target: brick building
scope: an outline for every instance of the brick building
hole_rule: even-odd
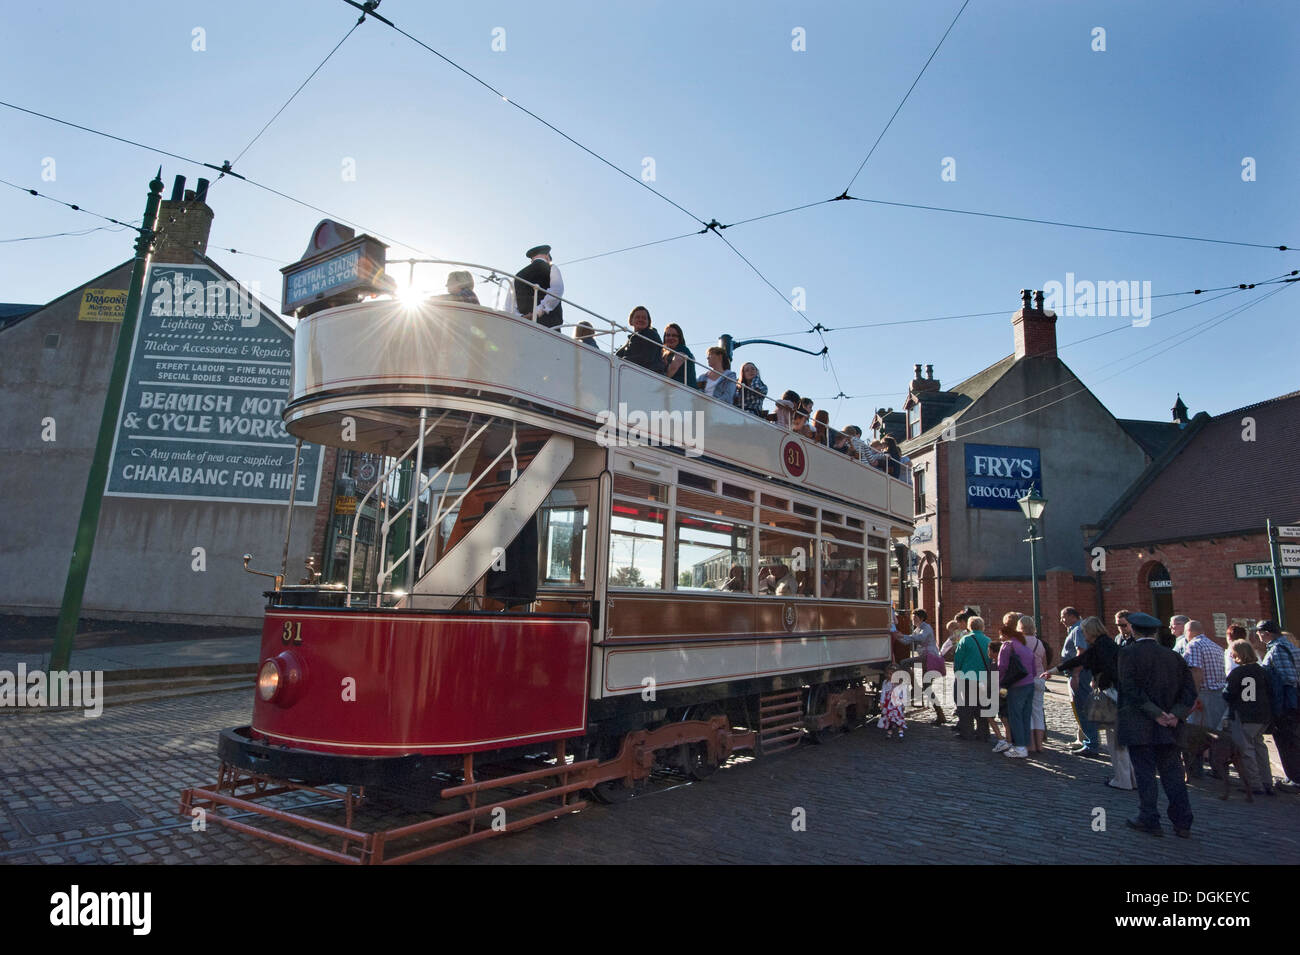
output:
[[[1295,466],[1300,457],[1300,392],[1295,392],[1214,417],[1198,414],[1175,442],[1133,483],[1093,530],[1088,544],[1105,563],[1099,573],[1101,600],[1108,614],[1120,609],[1142,610],[1166,619],[1176,612],[1202,621],[1208,633],[1222,638],[1228,623],[1249,624],[1278,617],[1270,568],[1270,547],[1265,530],[1267,520],[1284,525],[1300,525],[1300,485]],[[1283,604],[1292,630],[1300,621],[1300,568],[1283,578]]]
[[[1056,354],[1056,314],[1043,308],[1041,291],[1033,303],[1028,291],[1022,293],[1022,307],[1012,315],[1013,353],[961,383],[945,389],[928,366],[925,378],[917,364],[903,406],[902,448],[913,466],[917,528],[911,543],[909,604],[924,607],[939,626],[967,604],[978,608],[992,626],[1007,611],[1033,612],[1026,524],[1016,500],[1033,484],[1049,502],[1039,528],[1038,563],[1044,638],[1058,648],[1064,636],[1055,618],[1061,606],[1074,605],[1087,613],[1097,612],[1098,594],[1081,529],[1097,520],[1182,430],[1186,420],[1125,422],[1115,418]],[[900,413],[884,409],[872,423],[877,432],[897,432]]]

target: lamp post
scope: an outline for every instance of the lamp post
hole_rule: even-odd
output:
[[[1025,540],[1030,546],[1033,610],[1036,632],[1041,637],[1041,617],[1038,582],[1036,566],[1036,543],[1043,538],[1036,535],[1038,530],[1037,522],[1041,520],[1047,501],[1038,493],[1036,483],[1029,488],[1023,497],[1016,499],[1019,506],[1028,522],[1028,536]]]

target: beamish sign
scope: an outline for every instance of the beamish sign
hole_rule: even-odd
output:
[[[1040,450],[1036,448],[966,444],[965,449],[965,471],[967,508],[1019,510],[1017,500],[1036,484],[1039,494],[1043,493]]]
[[[150,266],[113,448],[106,496],[205,500],[244,503],[288,503],[295,460],[295,439],[285,431],[280,415],[287,401],[292,354],[292,335],[262,308],[250,291],[203,265],[158,265]],[[295,503],[315,506],[321,457],[320,446],[302,445]]]

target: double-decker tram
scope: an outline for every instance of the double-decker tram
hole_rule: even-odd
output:
[[[283,420],[291,435],[345,452],[382,456],[385,466],[336,549],[334,580],[268,591],[252,723],[221,733],[219,782],[183,792],[182,812],[341,862],[403,863],[583,808],[590,797],[612,802],[633,796],[654,771],[703,778],[738,751],[762,757],[861,723],[869,707],[866,687],[890,656],[890,539],[912,533],[912,489],[905,480],[611,354],[614,337],[631,331],[564,300],[568,325],[552,329],[503,308],[441,296],[417,304],[374,297],[303,313],[295,334],[292,385]],[[387,827],[362,825],[369,811],[397,793],[428,795],[417,822]],[[579,316],[594,325],[604,350],[571,337]],[[384,500],[394,478],[411,475],[403,504]],[[368,547],[356,538],[362,512],[377,515]],[[488,267],[445,261],[443,267],[499,276]]]

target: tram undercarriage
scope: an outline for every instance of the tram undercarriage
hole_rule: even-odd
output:
[[[824,743],[873,715],[875,697],[859,673],[822,672],[806,685],[796,676],[749,682],[747,694],[682,702],[702,694],[678,691],[647,709],[641,698],[615,701],[593,720],[586,735],[541,746],[523,746],[458,756],[340,757],[274,745],[252,738],[249,726],[223,731],[219,742],[220,770],[215,785],[186,789],[181,796],[180,813],[338,863],[395,865],[412,862],[584,809],[591,799],[610,805],[636,797],[656,773],[670,773],[694,782],[706,779],[732,756],[744,752],[767,757],[805,742]],[[428,817],[419,822],[385,826],[386,815],[418,812]]]

